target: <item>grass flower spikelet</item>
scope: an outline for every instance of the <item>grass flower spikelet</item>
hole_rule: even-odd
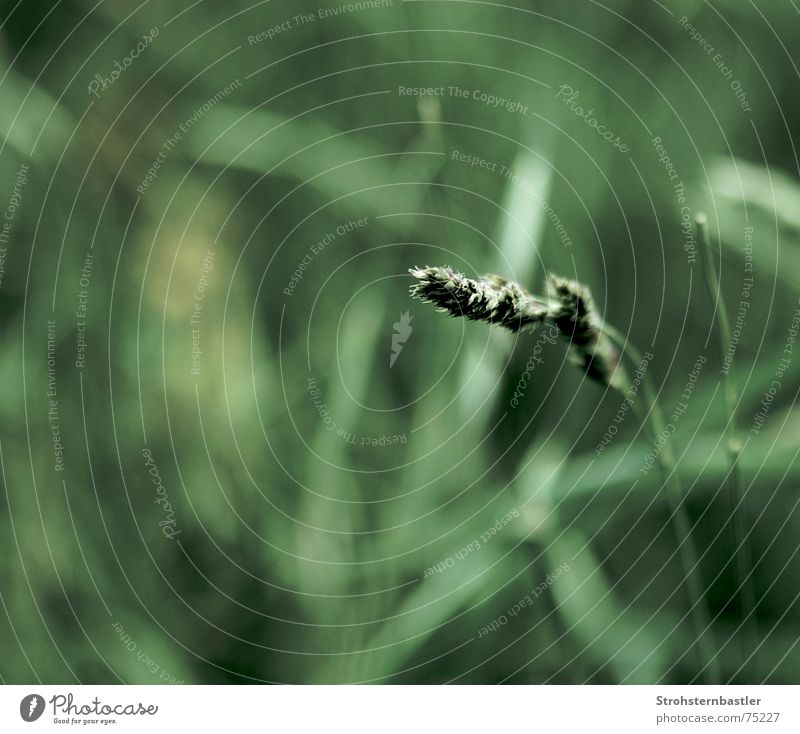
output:
[[[548,282],[548,298],[543,298],[533,295],[518,284],[500,276],[491,274],[470,278],[448,267],[410,268],[409,273],[419,281],[411,286],[411,296],[430,303],[452,316],[499,325],[513,332],[532,331],[539,324],[548,319],[552,321],[562,336],[570,341],[573,362],[581,367],[588,376],[603,384],[619,388],[625,375],[619,366],[620,356],[612,341],[602,330],[601,321],[588,289],[576,281],[551,275]]]

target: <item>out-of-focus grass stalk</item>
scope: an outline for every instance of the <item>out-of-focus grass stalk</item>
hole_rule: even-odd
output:
[[[691,532],[691,525],[684,501],[684,495],[680,482],[674,457],[668,441],[658,455],[658,462],[663,484],[669,499],[690,606],[690,613],[695,629],[701,669],[705,670],[707,683],[719,683],[720,677],[716,651],[711,639],[710,615],[706,603],[697,551]],[[645,412],[638,405],[635,409],[645,426],[649,427],[651,441],[655,442],[665,430],[666,425],[659,402],[647,379],[642,379],[642,394],[647,407]],[[604,323],[603,330],[628,358],[633,365],[638,367],[642,362],[642,354],[617,329]],[[628,384],[622,384],[619,389],[626,395]],[[627,376],[624,372],[623,383],[627,383]]]
[[[726,415],[725,442],[730,468],[727,480],[729,505],[732,519],[734,550],[742,621],[746,636],[742,643],[742,659],[746,660],[749,654],[756,649],[757,637],[754,627],[755,599],[749,549],[744,485],[739,465],[741,442],[737,429],[736,410],[738,403],[738,391],[727,370],[723,370],[721,378]],[[710,299],[718,315],[718,326],[717,333],[721,360],[724,365],[726,350],[731,340],[730,324],[711,247],[705,214],[696,214],[695,219],[695,229],[703,260],[706,284]]]

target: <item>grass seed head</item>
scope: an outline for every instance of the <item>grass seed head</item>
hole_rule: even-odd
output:
[[[472,279],[447,267],[412,268],[409,272],[420,281],[411,287],[412,297],[431,303],[452,316],[499,325],[515,332],[531,329],[545,319],[549,312],[548,305],[513,282],[494,275],[487,275]]]
[[[582,369],[591,378],[603,384],[618,387],[623,375],[619,368],[620,354],[611,340],[602,330],[602,321],[587,287],[576,281],[551,274],[548,280],[548,287],[552,304],[551,316],[563,337],[570,341],[572,361]]]
[[[470,278],[448,267],[423,267],[408,270],[419,281],[411,287],[412,297],[431,303],[452,316],[499,325],[514,332],[531,331],[540,323],[548,319],[552,321],[562,336],[571,343],[571,360],[591,378],[606,385],[620,389],[624,375],[620,365],[620,354],[609,337],[602,331],[601,320],[588,289],[576,281],[552,275],[548,279],[548,299],[543,299],[533,295],[516,283],[492,274]]]

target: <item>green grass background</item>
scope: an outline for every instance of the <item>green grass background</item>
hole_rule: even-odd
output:
[[[0,44],[0,207],[9,201],[20,164],[31,166],[6,252],[0,291],[0,593],[0,674],[5,683],[129,682],[680,683],[706,681],[715,663],[720,681],[790,683],[798,680],[798,374],[795,354],[758,435],[747,433],[776,372],[798,302],[800,271],[796,9],[790,1],[570,2],[408,2],[321,19],[251,46],[248,36],[334,2],[141,3],[24,0],[4,7]],[[587,380],[568,363],[565,344],[547,344],[517,409],[509,403],[537,341],[446,318],[408,296],[410,265],[449,264],[468,273],[499,272],[539,291],[549,270],[589,284],[604,318],[655,357],[646,374],[670,416],[699,354],[709,360],[672,438],[704,583],[714,661],[699,655],[665,491],[657,472],[639,473],[650,444],[632,413],[601,457],[594,451],[623,397]],[[758,607],[742,610],[733,554],[717,336],[700,260],[687,261],[679,204],[651,140],[659,135],[685,187],[688,206],[708,213],[727,308],[735,322],[745,271],[744,228],[754,227],[752,297],[730,372],[738,387],[748,555]],[[54,472],[46,361],[48,319],[57,322],[56,384],[66,469]],[[526,115],[451,96],[423,101],[397,94],[398,87],[442,86],[484,91],[528,106]],[[175,146],[144,195],[136,192],[160,148],[194,112],[237,78],[242,85],[210,107]],[[191,375],[191,310],[204,256],[215,257],[203,303],[201,374]],[[526,188],[496,173],[452,160],[455,150],[509,167],[548,202],[569,234],[571,248]],[[579,90],[580,102],[630,147],[622,154],[556,98],[562,83]],[[80,272],[90,247],[94,257],[88,296],[86,366],[75,366]],[[353,445],[327,428],[306,387],[312,376],[336,425],[358,436],[404,436],[386,447]],[[97,100],[86,89],[155,26],[160,34]],[[729,81],[678,22],[685,14],[721,53],[752,108],[743,110]],[[312,245],[345,221],[369,220],[316,254],[291,297],[283,289]],[[151,450],[181,533],[170,541],[158,526],[165,518],[141,453]],[[445,571],[425,578],[425,570],[453,556],[514,509],[520,516]],[[413,332],[390,370],[392,326],[409,309]],[[564,562],[571,568],[515,617],[507,612]],[[479,639],[479,631],[503,614],[508,622]]]

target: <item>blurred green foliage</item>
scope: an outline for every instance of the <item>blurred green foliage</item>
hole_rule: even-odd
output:
[[[669,416],[699,354],[710,360],[671,441],[689,506],[722,680],[796,682],[800,673],[796,580],[798,576],[797,354],[781,379],[760,432],[749,430],[775,378],[798,302],[800,263],[796,10],[791,3],[615,2],[400,2],[300,24],[293,16],[347,3],[308,1],[143,4],[23,1],[5,8],[0,36],[0,207],[11,201],[20,165],[30,166],[4,255],[0,295],[0,448],[3,500],[0,504],[0,674],[6,683],[440,682],[679,683],[701,680],[709,660],[699,660],[668,505],[657,472],[639,472],[650,445],[639,422],[629,414],[607,451],[594,453],[623,399],[572,370],[563,344],[546,344],[517,409],[509,405],[537,341],[446,318],[408,298],[407,267],[429,263],[514,277],[538,292],[548,270],[588,283],[605,318],[655,358],[647,373]],[[731,372],[742,394],[737,415],[742,438],[749,553],[758,604],[753,613],[757,648],[743,630],[732,544],[715,326],[698,259],[688,258],[675,187],[652,141],[658,135],[685,189],[686,207],[708,212],[731,321],[736,320],[745,271],[745,229],[753,226],[754,285]],[[621,154],[557,95],[563,84],[631,149]],[[723,71],[680,23],[682,15],[721,53],[752,109],[745,110]],[[96,75],[107,77],[153,27],[159,34],[97,97],[87,90]],[[408,309],[413,332],[390,370],[393,324]],[[507,612],[565,562],[571,569],[516,615]],[[520,515],[463,559],[455,556],[513,509]],[[48,394],[47,320],[56,321],[55,395]],[[469,96],[402,96],[400,86],[467,89]],[[472,98],[476,89],[527,106],[525,115]],[[78,366],[79,308],[85,290],[85,363]],[[171,509],[161,503],[143,449],[150,451]],[[65,470],[54,470],[53,425],[64,443]],[[207,278],[196,335],[191,320],[202,276]],[[481,168],[454,159],[454,150],[489,162]],[[200,340],[199,374],[192,374],[193,339]],[[250,37],[289,22],[272,40]],[[292,273],[307,258],[303,279],[290,289]],[[364,446],[361,439],[389,436],[386,446]],[[360,218],[368,222],[337,235],[337,227]]]

